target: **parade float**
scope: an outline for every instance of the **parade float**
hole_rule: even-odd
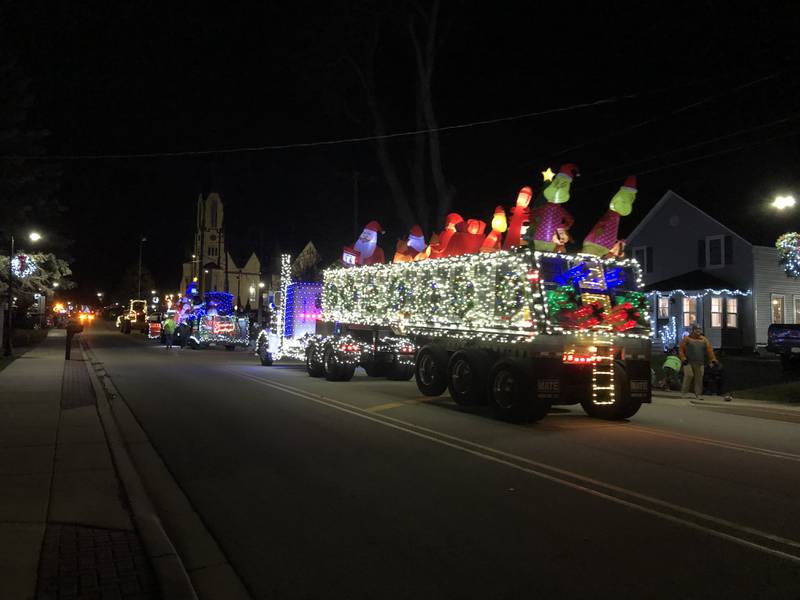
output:
[[[515,421],[540,420],[554,404],[580,404],[590,416],[619,420],[631,417],[650,397],[650,319],[639,266],[634,259],[624,257],[624,241],[617,238],[620,217],[630,214],[636,193],[636,178],[628,178],[612,199],[609,208],[585,238],[581,252],[566,253],[574,218],[565,208],[578,167],[568,163],[545,182],[537,195],[527,186],[520,190],[507,218],[503,206],[496,207],[488,233],[486,222],[452,213],[446,217],[444,229],[425,244],[422,230],[415,225],[406,239],[399,241],[391,264],[384,264],[376,236],[383,230],[375,220],[368,224],[354,245],[344,247],[340,266],[325,270],[321,296],[321,313],[315,313],[313,335],[308,330],[293,352],[302,351],[309,375],[335,381],[350,380],[359,365],[370,375],[406,380],[414,376],[422,394],[435,397],[447,390],[459,406],[489,404],[499,417]],[[283,348],[291,347],[285,321],[290,311],[288,303],[279,314],[278,331],[283,331]]]
[[[214,291],[204,292],[201,301],[196,282],[192,282],[188,287],[184,296],[178,299],[175,310],[178,337],[185,336],[189,347],[196,349],[207,348],[211,346],[222,346],[229,350],[233,350],[237,347],[247,347],[249,343],[249,317],[237,315],[233,302],[233,295],[227,292]]]

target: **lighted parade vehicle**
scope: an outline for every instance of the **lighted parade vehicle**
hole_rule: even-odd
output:
[[[190,348],[199,349],[214,346],[222,346],[231,351],[238,347],[249,347],[249,317],[236,315],[233,306],[233,295],[226,292],[205,292],[202,302],[194,304],[191,299],[197,297],[196,284],[192,284],[185,297],[180,302],[176,317],[180,336],[186,336],[186,343]]]
[[[399,380],[414,375],[421,394],[437,397],[447,390],[459,406],[489,405],[497,417],[521,423],[542,419],[553,405],[580,404],[589,416],[608,419],[628,419],[650,400],[650,320],[638,262],[624,258],[624,240],[617,240],[619,218],[630,213],[636,193],[636,179],[630,176],[612,199],[608,209],[585,238],[580,252],[566,252],[574,219],[564,208],[577,166],[563,165],[557,175],[545,171],[545,184],[536,198],[528,186],[521,190],[507,222],[504,207],[497,206],[488,235],[485,222],[448,214],[443,231],[426,243],[418,225],[412,228],[407,241],[400,241],[391,264],[386,264],[376,236],[383,231],[377,221],[369,222],[356,242],[343,250],[342,267],[325,270],[321,300],[322,314],[305,344],[307,374],[335,381],[350,380],[357,365],[365,366],[369,374],[383,374]],[[370,363],[383,353],[387,362]]]
[[[316,367],[315,376],[324,376],[331,380],[346,380],[352,378],[356,368],[361,366],[370,377],[384,377],[395,380],[409,380],[414,374],[414,354],[417,348],[408,337],[394,336],[390,330],[371,327],[354,328],[348,336],[341,336],[317,324],[322,317],[321,302],[324,284],[311,282],[291,282],[289,272],[289,256],[283,256],[282,281],[286,281],[274,312],[273,322],[271,327],[259,333],[254,350],[262,365],[269,366],[276,360],[285,357],[306,361],[307,368],[311,371],[309,357],[318,356],[319,366],[333,353],[340,352],[348,357],[347,361],[327,369]]]
[[[116,321],[117,328],[124,334],[129,334],[134,330],[146,333],[148,325],[146,320],[147,312],[147,300],[135,300],[131,299],[129,304],[129,308],[118,317]]]

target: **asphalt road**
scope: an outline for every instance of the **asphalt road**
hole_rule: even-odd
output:
[[[360,369],[351,383],[333,383],[308,377],[301,366],[261,367],[249,352],[172,350],[98,327],[84,335],[180,485],[251,592],[256,598],[608,598],[800,598],[800,423],[700,409],[674,400],[646,406],[629,422],[615,423],[590,419],[578,408],[559,408],[538,424],[518,426],[492,420],[486,413],[458,409],[446,396],[432,400],[422,397],[413,383],[369,379]]]

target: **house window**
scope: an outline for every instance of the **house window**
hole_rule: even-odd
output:
[[[634,257],[640,265],[643,272],[652,274],[654,266],[654,257],[653,248],[650,246],[642,246],[640,247],[636,247],[633,251]]]
[[[711,301],[711,327],[718,328],[722,326],[722,298],[717,296],[712,296]]]
[[[658,306],[657,319],[669,319],[669,305],[670,301],[669,297],[658,297]]]
[[[781,294],[771,294],[771,322],[781,324],[785,322],[784,308],[785,296]]]
[[[723,252],[724,236],[708,236],[706,239],[706,267],[711,268],[720,267],[724,266],[724,254]]]
[[[729,328],[738,328],[738,298],[726,298],[726,326]]]
[[[696,323],[697,303],[696,298],[684,297],[683,300],[683,327],[690,327],[694,323]]]
[[[794,318],[795,316],[794,322],[798,324],[800,324],[800,296],[794,296]]]

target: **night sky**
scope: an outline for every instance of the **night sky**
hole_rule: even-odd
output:
[[[643,13],[643,3],[594,3],[588,7],[573,4],[444,2],[440,19],[442,37],[433,86],[438,122],[444,126],[548,110],[611,99],[600,105],[441,133],[444,173],[456,192],[452,210],[489,221],[495,204],[511,205],[521,185],[540,185],[542,169],[573,161],[582,167],[568,209],[576,216],[575,237],[580,239],[606,208],[626,174],[639,174],[639,193],[633,214],[623,221],[629,231],[666,190],[673,189],[755,243],[769,244],[800,217],[772,214],[765,206],[777,193],[800,193],[799,9],[791,3],[763,3],[736,14],[726,2],[669,3],[669,8]],[[48,129],[47,154],[58,156],[186,152],[330,140],[371,135],[369,116],[353,65],[364,59],[366,41],[380,20],[381,40],[376,57],[380,103],[390,132],[414,130],[415,71],[408,26],[411,2],[297,2],[217,3],[208,11],[198,3],[30,2],[7,3],[2,13],[2,53],[15,57],[31,81],[35,102],[29,125]],[[62,172],[58,198],[68,211],[53,224],[75,241],[69,248],[79,295],[113,289],[124,269],[136,261],[140,234],[148,236],[144,257],[159,286],[174,288],[191,247],[195,202],[200,192],[218,191],[224,197],[229,240],[236,258],[252,248],[267,257],[277,249],[296,252],[311,239],[331,262],[353,238],[353,171],[360,172],[360,224],[377,217],[387,231],[382,243],[389,256],[397,238],[405,236],[370,142],[293,149],[177,157],[59,160]],[[413,150],[411,137],[389,142],[394,156],[403,161]]]

